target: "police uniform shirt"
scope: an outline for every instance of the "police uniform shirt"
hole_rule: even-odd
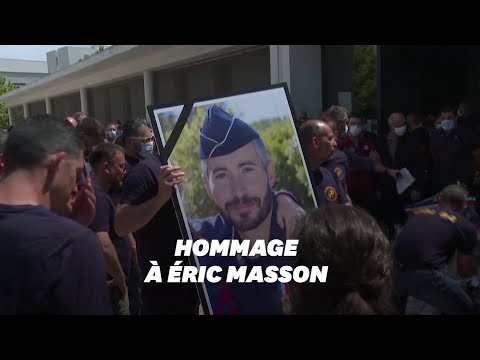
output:
[[[107,287],[104,259],[100,244],[92,231],[70,219],[56,215],[43,206],[33,205],[8,205],[0,204],[0,273],[0,314],[41,314],[74,315],[107,315],[112,313],[109,293]]]
[[[347,184],[347,180],[348,162],[347,155],[343,152],[335,149],[332,154],[329,160],[322,164],[322,166],[329,169],[332,173],[336,175],[345,189]]]
[[[457,249],[466,254],[471,254],[477,242],[477,235],[475,227],[461,215],[446,208],[431,209],[427,208],[421,208],[414,211],[415,215],[410,218],[400,233],[394,245],[394,259],[399,263],[411,269],[441,269],[445,267]]]
[[[349,203],[347,195],[340,181],[337,176],[332,173],[328,168],[322,166],[317,170],[312,172],[314,180],[315,188],[317,194],[318,206],[324,205],[335,204],[345,204]]]

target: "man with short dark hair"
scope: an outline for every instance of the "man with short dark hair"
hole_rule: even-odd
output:
[[[146,158],[153,154],[154,146],[154,138],[153,131],[146,119],[137,119],[128,122],[123,126],[122,137],[122,142],[124,147],[127,164],[127,171],[141,161],[141,160]]]
[[[85,157],[87,160],[89,155],[95,146],[104,142],[106,134],[103,124],[98,120],[94,118],[90,117],[85,117],[82,121],[77,127],[76,129],[80,135],[83,141],[85,150]]]
[[[129,315],[129,301],[126,284],[130,270],[131,255],[130,242],[128,236],[121,237],[116,234],[114,228],[114,223],[115,207],[109,193],[113,188],[121,188],[123,178],[125,171],[125,159],[123,150],[118,144],[99,144],[90,155],[90,164],[92,167],[91,179],[95,191],[96,201],[96,212],[95,217],[90,227],[96,234],[102,246],[111,290],[111,297],[114,315]]]
[[[115,143],[115,142],[117,138],[117,124],[113,122],[109,122],[107,125],[107,129],[106,138],[109,143]]]
[[[83,168],[83,154],[82,143],[73,129],[58,119],[48,115],[39,120],[28,119],[16,125],[9,134],[4,153],[5,165],[4,174],[0,182],[0,273],[0,314],[111,314],[105,278],[105,267],[100,247],[93,233],[83,226],[60,215],[68,214],[67,203]]]
[[[460,214],[466,206],[468,192],[459,185],[449,185],[443,189],[439,197],[439,208],[421,208],[414,211],[414,216],[409,219],[399,234],[394,245],[393,255],[395,262],[393,277],[394,291],[402,311],[409,296],[428,303],[446,314],[470,314],[476,312],[476,307],[473,301],[454,279],[450,279],[442,273],[457,249],[458,272],[461,277],[468,278],[476,276],[478,272],[472,252],[478,245],[476,228]]]

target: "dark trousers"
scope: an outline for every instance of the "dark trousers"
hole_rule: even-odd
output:
[[[393,282],[394,296],[400,311],[404,313],[405,308],[408,297],[411,296],[423,301],[437,308],[444,314],[477,314],[476,305],[463,289],[460,286],[457,281],[446,276],[437,270],[413,270],[399,264],[395,264],[392,278]]]
[[[130,270],[128,281],[128,294],[130,305],[130,315],[140,315],[142,311],[142,305],[141,292],[142,284],[143,280],[142,275],[140,268],[136,266],[132,266]]]

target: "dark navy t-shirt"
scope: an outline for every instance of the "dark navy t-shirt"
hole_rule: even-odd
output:
[[[150,283],[144,284],[144,288],[153,288],[164,293],[163,297],[168,297],[179,306],[175,312],[182,312],[180,308],[190,310],[197,302],[198,298],[195,285],[191,283],[167,283],[169,267],[174,265],[175,261],[183,261],[181,266],[189,266],[189,257],[174,257],[177,239],[183,239],[177,219],[173,203],[170,199],[145,226],[134,233],[137,244],[137,255],[142,273],[146,276],[151,266],[150,259],[158,262],[164,282],[160,283]],[[140,205],[156,196],[158,192],[158,184],[157,179],[162,165],[159,155],[152,155],[140,162],[128,172],[124,181],[121,204]]]
[[[94,185],[93,186],[96,198],[96,212],[95,217],[90,227],[95,233],[102,232],[107,232],[115,248],[125,276],[128,278],[130,270],[131,258],[131,248],[129,240],[127,236],[123,237],[119,237],[114,230],[114,224],[115,208],[111,198],[100,186]]]
[[[475,227],[461,215],[445,208],[432,209],[426,208],[421,208],[414,211],[415,215],[410,218],[400,233],[395,243],[393,255],[396,261],[408,267],[415,269],[440,269],[447,265],[448,262],[454,254],[456,249],[466,254],[471,254],[473,249],[477,243],[477,233]]]
[[[319,170],[313,171],[312,173],[314,180],[314,184],[318,199],[318,206],[332,204],[343,204],[350,203],[341,182],[340,181],[337,176],[332,173],[329,169],[322,166]]]
[[[129,155],[125,153],[124,156],[125,154],[126,165],[126,169],[127,173],[136,165],[140,162],[140,160]]]
[[[56,215],[43,206],[25,205],[0,205],[0,314],[111,314],[111,305],[106,281],[104,260],[100,245],[94,233],[87,228],[69,219]]]

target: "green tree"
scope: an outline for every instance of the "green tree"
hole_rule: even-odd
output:
[[[355,108],[357,112],[366,113],[369,117],[371,113],[375,114],[377,98],[377,61],[375,45],[354,45],[354,94]]]
[[[98,45],[98,47],[95,52],[95,53],[99,53],[104,51],[105,49],[105,45]]]
[[[106,46],[104,45],[98,45],[95,50],[94,54],[97,54],[104,51],[106,48]],[[92,55],[85,55],[84,57],[79,59],[78,62],[81,62],[86,59],[90,56]]]
[[[0,96],[5,94],[6,93],[15,89],[16,88],[14,84],[4,76],[5,75],[0,74]],[[4,103],[0,103],[0,128],[8,129],[9,125],[8,109],[7,107]]]

